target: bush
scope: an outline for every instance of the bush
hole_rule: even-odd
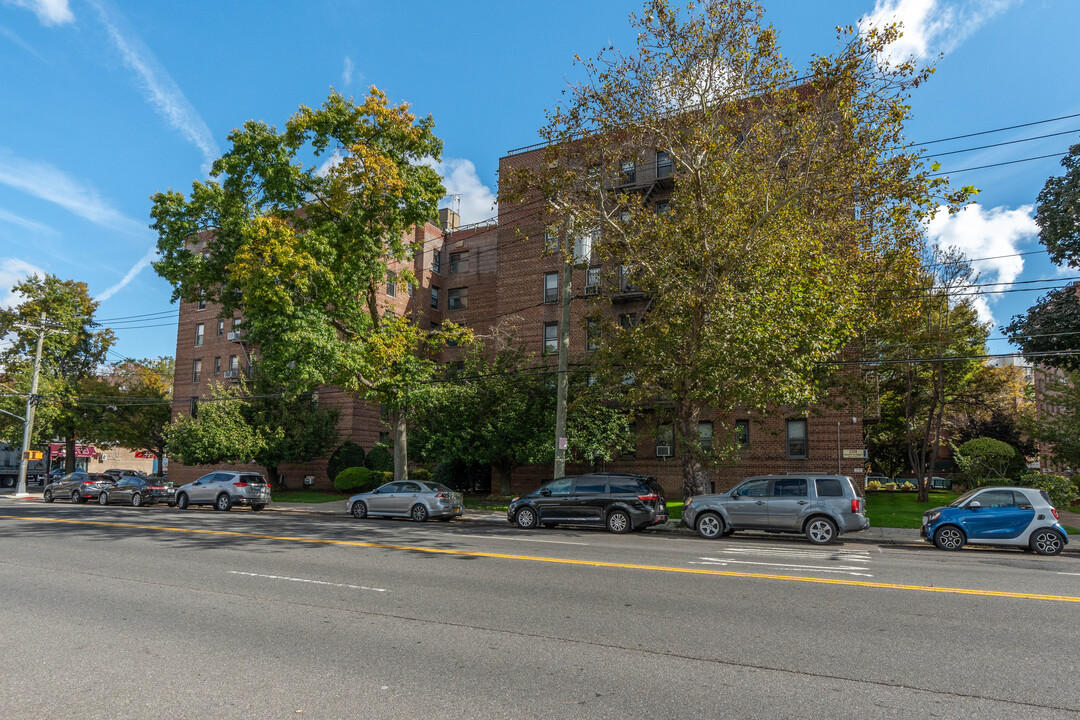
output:
[[[373,473],[365,467],[351,467],[341,471],[334,479],[333,483],[336,490],[344,492],[355,490],[366,490],[371,486]]]
[[[992,438],[981,437],[967,441],[954,451],[956,463],[968,478],[986,478],[991,477],[1018,478],[1025,468],[1025,459],[1012,445]]]
[[[491,492],[491,466],[484,464],[470,464],[458,459],[441,461],[436,467],[432,475],[432,481],[443,484],[455,491],[474,494]]]
[[[410,470],[408,474],[409,479],[424,482],[429,482],[432,478],[432,473],[428,470],[424,468],[415,468],[417,469]]]
[[[875,480],[871,480],[866,483],[866,489],[876,491],[881,489],[882,485],[880,481]]]
[[[915,484],[909,481],[905,481],[900,487],[901,490],[908,491],[914,491],[916,488]]]
[[[991,487],[1010,486],[1020,484],[1006,478],[996,477],[987,477],[985,478],[969,478],[968,483],[969,489]]]
[[[370,487],[374,488],[393,481],[394,479],[394,475],[393,471],[388,471],[372,470],[370,473]]]
[[[386,445],[378,444],[368,453],[363,465],[373,471],[388,471],[392,472],[394,468],[393,458]]]
[[[1067,508],[1076,496],[1076,488],[1068,478],[1060,475],[1037,473],[1027,473],[1020,478],[1019,484],[1025,487],[1035,488],[1046,491],[1050,498],[1051,504],[1059,508]]]
[[[345,441],[330,455],[327,472],[329,479],[336,481],[337,476],[345,469],[365,466],[365,452],[362,446],[352,441]]]
[[[893,491],[897,490],[897,484],[894,482],[887,482],[889,483],[885,483],[884,488],[889,491]]]

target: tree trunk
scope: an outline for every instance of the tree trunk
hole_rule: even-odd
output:
[[[677,422],[678,430],[675,444],[678,446],[683,478],[682,487],[683,499],[693,496],[711,493],[711,486],[708,475],[697,454],[698,448],[696,442],[698,437],[699,409],[695,406],[687,405],[679,408]]]
[[[268,483],[274,490],[282,490],[286,489],[282,481],[282,479],[278,471],[278,466],[266,466],[268,478],[267,477]]]
[[[493,464],[499,475],[500,483],[500,494],[503,496],[509,496],[512,492],[512,473],[514,469],[514,463],[501,461]]]
[[[160,447],[152,451],[156,458],[157,459],[155,477],[164,477],[164,456],[165,458],[164,448]]]
[[[405,410],[391,412],[391,418],[393,433],[394,457],[394,481],[403,481],[407,479],[408,473],[407,442],[407,422]]]
[[[68,428],[68,434],[65,438],[65,474],[70,474],[76,470],[76,439],[73,428]]]

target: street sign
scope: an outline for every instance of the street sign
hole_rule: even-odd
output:
[[[861,448],[855,449],[848,449],[846,448],[842,451],[844,459],[864,459],[866,456],[866,450]]]
[[[39,461],[43,459],[43,451],[28,450],[23,452],[23,459],[29,461]]]

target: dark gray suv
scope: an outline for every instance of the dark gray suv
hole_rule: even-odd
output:
[[[870,527],[865,514],[865,500],[860,496],[852,479],[848,476],[810,473],[751,477],[726,493],[691,497],[685,502],[681,522],[708,540],[728,536],[738,530],[756,530],[785,533],[804,534],[811,543],[822,545],[832,543],[840,534],[860,531]]]

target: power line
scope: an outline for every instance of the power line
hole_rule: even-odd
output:
[[[1067,153],[1055,153],[1045,155],[1037,156],[1016,160],[958,169],[944,172],[929,174],[928,177],[938,177],[976,170],[1003,166],[1050,158],[1062,158]]]
[[[1014,140],[980,146],[930,155],[927,157],[941,157],[987,149],[1026,142],[1075,133],[1080,133],[1080,129],[1075,130],[1071,130]]]
[[[965,134],[934,140],[915,143],[911,145],[928,145],[946,142],[953,140],[990,134],[1015,129],[1049,123],[1065,119],[1080,117],[1080,113],[1068,115],[1037,121]]]

